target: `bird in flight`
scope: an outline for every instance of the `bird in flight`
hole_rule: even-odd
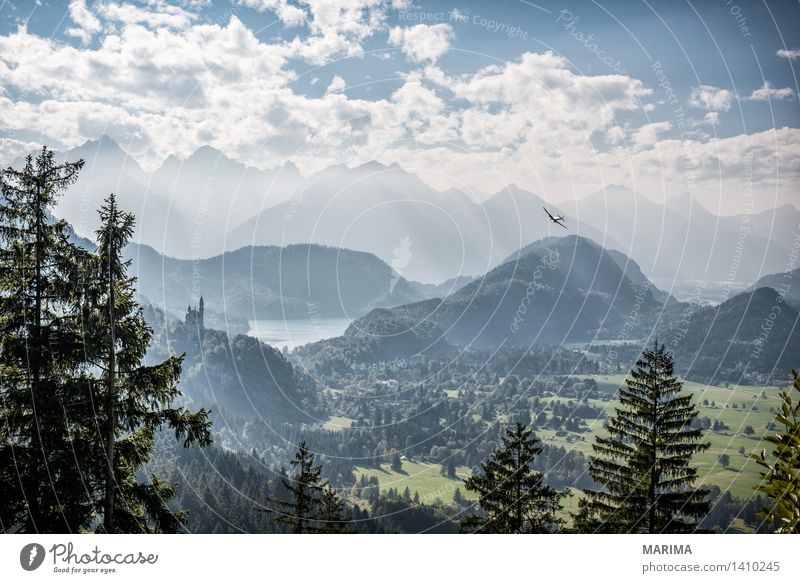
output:
[[[544,206],[543,208],[552,222],[561,226],[565,228],[566,229],[567,228],[565,224],[564,223],[564,217],[560,215],[555,215],[557,216],[552,215]]]

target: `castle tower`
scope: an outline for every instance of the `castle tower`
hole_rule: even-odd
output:
[[[204,328],[204,300],[201,294],[199,301],[198,310],[198,327],[202,335]]]

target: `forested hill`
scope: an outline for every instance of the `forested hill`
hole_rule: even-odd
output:
[[[179,387],[185,396],[195,404],[212,409],[216,431],[226,424],[220,423],[221,417],[230,416],[259,419],[261,423],[274,426],[286,423],[312,423],[325,414],[325,406],[314,380],[293,367],[278,350],[252,337],[244,335],[229,336],[226,332],[207,328],[202,331],[202,342],[197,327],[178,321],[166,321],[161,311],[148,306],[145,310],[147,321],[154,331],[154,340],[147,357],[153,362],[171,355],[185,354]]]
[[[431,321],[443,330],[447,340],[454,344],[479,346],[526,345],[533,343],[555,344],[596,338],[613,339],[623,334],[632,339],[647,334],[647,327],[664,306],[653,294],[651,286],[645,282],[634,283],[610,254],[591,240],[575,236],[549,238],[528,247],[521,253],[440,301],[426,301],[391,309],[392,314],[418,322]],[[636,318],[629,317],[635,311]]]
[[[298,348],[296,353],[302,360],[305,366],[319,374],[330,375],[336,372],[343,373],[358,364],[381,362],[399,362],[419,356],[434,357],[442,357],[456,353],[455,347],[448,342],[442,329],[431,321],[418,321],[398,311],[385,309],[375,309],[350,324],[343,336],[320,341]],[[440,302],[435,299],[427,302],[434,305]]]
[[[787,370],[797,367],[797,356],[800,352],[800,323],[798,312],[786,302],[778,291],[766,287],[737,295],[718,306],[688,308],[658,331],[658,338],[674,353],[681,372],[690,378],[699,379],[713,378],[739,383],[744,373],[757,373],[763,375],[766,383],[770,377],[784,379]]]
[[[762,276],[750,289],[756,289],[764,287],[770,287],[781,293],[785,300],[793,306],[796,311],[800,310],[800,267],[794,270]]]
[[[139,293],[158,305],[179,313],[200,293],[216,311],[250,319],[309,318],[312,313],[319,317],[356,317],[375,307],[392,306],[419,300],[424,297],[416,287],[394,273],[391,267],[372,254],[318,245],[300,244],[286,247],[268,246],[246,247],[207,259],[195,261],[166,257],[145,245],[130,245],[125,255],[133,261],[132,273],[138,277]]]

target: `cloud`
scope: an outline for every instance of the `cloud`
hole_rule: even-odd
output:
[[[490,65],[472,74],[450,77],[438,68],[432,66],[425,69],[426,78],[449,91],[456,99],[463,100],[480,109],[503,112],[507,111],[520,114],[517,119],[525,119],[532,139],[546,139],[564,142],[585,142],[589,136],[610,126],[619,112],[638,110],[652,91],[639,80],[624,75],[583,75],[573,72],[565,59],[550,52],[542,53],[524,53],[520,58],[501,65]],[[498,116],[497,123],[505,123],[503,116]]]
[[[754,90],[750,96],[746,99],[754,101],[767,101],[773,99],[781,100],[784,99],[788,99],[795,95],[794,90],[788,87],[777,89],[772,87],[768,81],[765,81],[761,88]]]
[[[334,93],[342,91],[346,88],[346,83],[344,79],[339,75],[335,75],[326,90],[326,93]]]
[[[637,148],[653,147],[659,140],[660,134],[667,132],[673,128],[671,122],[654,122],[642,126],[632,134],[632,139],[633,145]]]
[[[97,14],[109,22],[125,25],[142,25],[152,28],[168,27],[178,29],[185,29],[197,18],[195,14],[180,7],[168,4],[162,0],[154,0],[145,8],[128,3],[106,2],[97,4]]]
[[[779,49],[776,54],[779,57],[786,58],[792,60],[797,59],[800,55],[800,49]]]
[[[284,26],[291,27],[302,25],[306,22],[307,14],[302,8],[289,4],[287,0],[238,0],[238,4],[263,12],[270,11],[276,14]]]
[[[732,103],[733,95],[729,90],[723,89],[708,85],[700,85],[702,86],[692,88],[688,102],[690,106],[715,111],[729,111]]]
[[[63,149],[109,133],[152,170],[168,155],[186,156],[202,145],[210,145],[243,163],[267,168],[291,159],[305,173],[339,162],[346,151],[348,164],[375,159],[414,168],[437,168],[423,179],[440,188],[469,185],[488,193],[511,181],[556,200],[565,193],[589,193],[605,183],[624,183],[646,191],[686,191],[687,158],[699,165],[697,185],[709,199],[741,188],[747,152],[753,156],[755,190],[780,189],[780,196],[790,197],[800,182],[800,130],[786,129],[717,141],[701,131],[685,132],[684,141],[669,137],[678,123],[639,120],[655,104],[654,90],[632,76],[615,74],[583,75],[557,54],[528,52],[506,62],[452,73],[437,63],[453,41],[449,32],[438,46],[429,26],[398,29],[388,32],[408,58],[397,88],[377,99],[361,99],[344,91],[351,70],[307,71],[311,85],[325,87],[318,79],[332,79],[324,94],[318,89],[302,95],[296,58],[320,65],[335,57],[364,55],[365,40],[381,49],[374,31],[386,31],[386,2],[351,0],[290,3],[305,14],[304,26],[293,29],[297,37],[263,39],[236,17],[208,23],[184,4],[179,10],[153,0],[130,8],[109,1],[92,5],[100,30],[91,34],[92,45],[60,41],[33,34],[23,27],[0,36],[0,133],[0,155],[22,154],[37,135]],[[713,124],[731,107],[733,94],[721,88],[702,86],[692,91],[691,102],[705,109],[702,123]],[[767,85],[753,92],[753,99],[763,90],[786,92]],[[780,185],[773,169],[780,163]]]
[[[79,38],[85,44],[91,42],[93,36],[102,30],[102,26],[100,20],[88,9],[84,0],[71,0],[69,6],[69,11],[70,17],[77,26],[72,28],[68,28],[65,32],[67,35]]]
[[[401,48],[402,52],[413,62],[420,63],[425,61],[436,62],[449,48],[454,35],[452,27],[447,24],[441,24],[431,25],[419,24],[414,26],[405,28],[401,27],[395,27],[390,30],[389,39],[390,44]]]

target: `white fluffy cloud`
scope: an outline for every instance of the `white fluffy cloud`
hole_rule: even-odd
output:
[[[65,32],[67,35],[77,37],[85,44],[90,42],[93,36],[102,30],[102,26],[98,18],[88,9],[84,0],[71,0],[69,4],[69,13],[70,17],[76,26],[68,28]]]
[[[792,60],[797,59],[800,55],[800,49],[779,49],[776,54],[780,57],[785,58]]]
[[[644,120],[654,108],[653,90],[640,80],[626,75],[577,73],[565,59],[553,53],[525,53],[509,61],[453,76],[436,63],[453,41],[448,25],[393,29],[388,36],[409,58],[399,86],[381,99],[359,99],[360,92],[343,92],[347,85],[336,69],[311,73],[314,97],[295,90],[294,58],[320,64],[345,55],[360,57],[364,42],[385,28],[385,2],[366,0],[280,2],[245,0],[251,6],[274,11],[296,37],[263,41],[236,17],[214,23],[202,23],[193,12],[154,1],[146,5],[96,4],[89,15],[72,16],[76,26],[83,17],[79,46],[35,35],[23,27],[0,39],[0,152],[6,161],[29,149],[34,136],[40,134],[56,147],[71,147],[104,134],[114,137],[151,169],[170,154],[185,156],[206,143],[245,163],[265,167],[292,160],[306,173],[336,162],[354,164],[373,159],[417,169],[437,188],[468,185],[489,193],[512,181],[555,200],[567,193],[587,193],[611,182],[684,192],[687,157],[699,165],[698,187],[711,197],[740,188],[745,153],[751,152],[760,182],[770,188],[780,164],[780,188],[795,192],[800,178],[800,132],[792,128],[716,141],[699,132],[676,140],[671,122]],[[692,91],[691,104],[705,109],[705,123],[717,124],[719,112],[731,109],[731,91],[703,85]],[[749,98],[781,97],[786,91],[766,84]],[[319,79],[332,79],[324,94]]]
[[[672,127],[671,122],[654,122],[642,126],[633,133],[632,138],[633,145],[637,148],[653,147],[659,140],[660,135],[669,131]]]
[[[259,11],[269,11],[274,12],[285,26],[290,27],[298,26],[305,23],[307,16],[305,11],[299,7],[289,4],[287,0],[238,0],[238,4],[252,8]]]
[[[346,87],[346,83],[344,79],[339,75],[335,75],[326,90],[326,93],[333,93],[343,91]]]
[[[767,101],[773,99],[788,99],[795,95],[795,91],[788,87],[778,89],[772,87],[768,81],[765,81],[761,88],[754,90],[750,96],[746,99],[757,101]]]
[[[452,26],[441,23],[433,25],[420,24],[410,27],[395,27],[390,30],[389,43],[395,46],[399,46],[404,54],[413,62],[420,63],[425,61],[434,62],[447,52],[454,35]]]
[[[693,107],[705,109],[712,111],[729,111],[733,100],[733,93],[726,89],[722,89],[708,85],[701,85],[692,89],[688,101],[689,105]]]

